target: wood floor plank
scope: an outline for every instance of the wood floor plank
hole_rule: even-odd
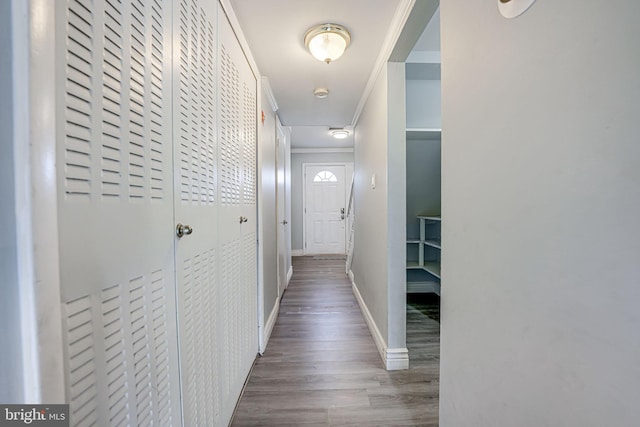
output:
[[[350,281],[344,272],[344,260],[337,257],[293,257],[294,274],[280,304],[280,312],[265,354],[257,360],[233,419],[232,426],[424,426],[433,427],[438,425],[439,351],[439,338],[438,307],[425,305],[407,308],[407,344],[410,354],[410,369],[403,371],[386,371],[351,289]]]

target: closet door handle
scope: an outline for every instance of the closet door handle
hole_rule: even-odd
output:
[[[244,217],[245,216],[240,216],[239,221],[240,224],[248,222],[248,218]]]
[[[176,227],[176,234],[178,238],[182,238],[184,235],[188,235],[192,234],[193,230],[193,228],[192,227],[188,225],[184,225],[180,223],[178,223]]]

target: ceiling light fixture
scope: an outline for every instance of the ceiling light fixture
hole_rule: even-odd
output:
[[[498,4],[498,8],[501,14],[506,18],[514,18],[522,14],[529,9],[536,0],[497,0]]]
[[[315,26],[307,31],[304,37],[305,45],[315,58],[328,64],[337,59],[344,53],[345,49],[349,46],[351,39],[350,33],[342,26],[337,24],[328,23]]]
[[[316,88],[313,93],[314,93],[314,96],[321,99],[326,98],[327,98],[329,94],[329,90],[326,88]]]
[[[345,129],[330,129],[329,133],[336,139],[345,139],[350,135],[350,131],[349,131]]]

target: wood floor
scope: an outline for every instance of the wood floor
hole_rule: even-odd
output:
[[[344,271],[344,260],[307,257],[295,257],[293,262],[294,274],[281,302],[280,314],[263,357],[258,358],[234,417],[233,426],[438,426],[439,323],[412,306],[407,309],[407,343],[410,353],[410,369],[403,371],[386,371],[351,290],[350,282]]]

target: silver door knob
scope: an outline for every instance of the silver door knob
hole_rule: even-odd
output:
[[[179,239],[185,235],[189,235],[193,233],[193,228],[192,227],[188,225],[184,225],[180,223],[178,223],[176,227],[176,234]]]

